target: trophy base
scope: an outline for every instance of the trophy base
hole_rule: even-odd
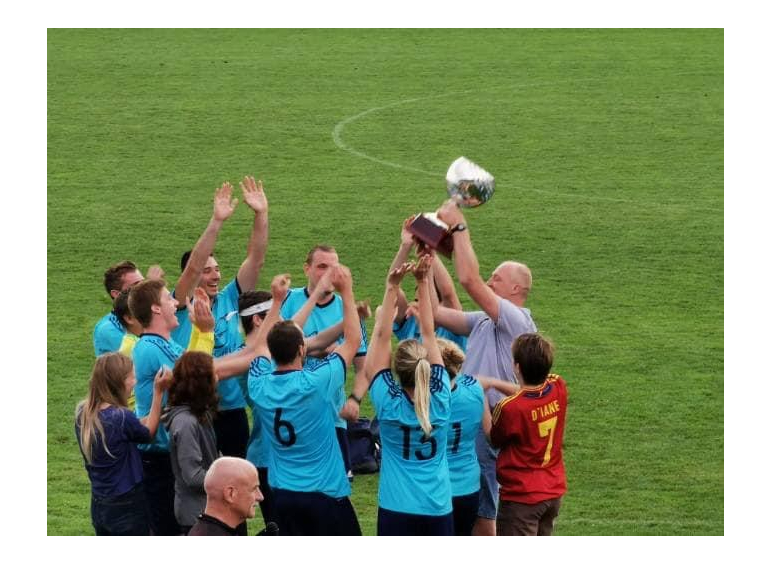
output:
[[[430,247],[450,259],[453,251],[453,241],[448,226],[438,219],[423,213],[416,216],[414,220],[407,226],[407,230],[420,242]]]

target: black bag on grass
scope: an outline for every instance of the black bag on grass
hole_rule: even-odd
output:
[[[379,424],[376,418],[370,421],[367,417],[361,417],[354,423],[348,422],[347,434],[349,449],[351,469],[354,474],[369,474],[379,472],[381,458],[380,447]]]

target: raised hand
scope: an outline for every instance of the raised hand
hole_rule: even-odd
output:
[[[173,380],[173,373],[171,369],[166,366],[161,366],[161,368],[156,372],[153,383],[154,389],[160,392],[164,392],[169,389]]]
[[[147,275],[147,279],[154,280],[160,280],[164,279],[165,273],[161,266],[156,264],[157,265],[152,265],[148,268]]]
[[[240,184],[243,195],[243,200],[257,213],[263,213],[267,211],[268,207],[268,203],[263,188],[262,181],[255,182],[254,178],[251,176],[246,176]]]
[[[193,293],[194,297],[194,301],[192,304],[188,295],[187,300],[187,307],[190,320],[199,330],[202,334],[214,331],[215,322],[211,310],[210,298],[202,287],[196,287]]]
[[[408,231],[407,227],[412,223],[415,218],[415,215],[413,215],[404,220],[401,231],[401,245],[407,245],[412,246],[415,244],[415,240],[413,234]]]
[[[228,182],[224,182],[220,188],[216,190],[214,197],[214,201],[213,218],[219,221],[225,221],[232,215],[238,202],[237,198],[232,198],[232,185]]]
[[[324,274],[319,281],[314,291],[320,292],[317,294],[324,297],[330,294],[334,291],[334,286],[332,282],[332,276],[334,272],[334,268],[329,268]]]
[[[356,306],[360,321],[369,318],[372,314],[369,300],[362,300],[356,302]]]
[[[437,213],[438,218],[445,223],[451,228],[460,223],[464,223],[466,221],[455,200],[449,199],[440,207]]]
[[[410,261],[411,262],[406,262],[390,271],[387,278],[387,284],[398,287],[405,275],[409,272],[413,271],[414,267],[415,267],[414,263]]]
[[[331,283],[336,290],[341,293],[346,290],[352,289],[352,275],[350,271],[346,266],[339,264],[333,268],[331,276]]]
[[[279,274],[274,277],[271,283],[271,293],[273,300],[278,300],[279,303],[283,301],[288,293],[291,283],[291,278],[290,274]]]
[[[413,271],[415,278],[419,281],[426,279],[430,271],[434,258],[432,253],[425,253],[421,255],[417,264],[414,268]]]

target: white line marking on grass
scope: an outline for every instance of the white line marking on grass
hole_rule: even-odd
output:
[[[342,138],[342,132],[347,125],[371,114],[403,105],[442,98],[489,92],[502,89],[518,89],[545,86],[565,85],[569,83],[599,81],[606,81],[606,78],[578,78],[565,81],[525,83],[451,92],[406,99],[381,106],[371,108],[344,119],[335,125],[332,132],[332,138],[335,145],[339,148],[354,155],[382,165],[436,177],[445,177],[444,173],[435,172],[378,158],[358,150],[346,144]],[[630,200],[565,192],[554,190],[545,190],[523,186],[513,186],[512,189],[532,192],[554,197],[568,197],[590,201],[597,201],[642,207],[665,208],[685,208],[689,210],[696,210],[723,213],[723,208],[701,207],[685,204]],[[674,76],[682,75],[705,74],[697,72],[676,72]]]
[[[605,519],[579,518],[569,518],[565,517],[563,522],[573,524],[589,524],[600,525],[617,524],[627,526],[662,526],[675,527],[698,526],[714,526],[719,521],[713,520],[700,520],[696,519],[688,520],[679,520],[675,521],[669,520],[627,520],[607,518]]]

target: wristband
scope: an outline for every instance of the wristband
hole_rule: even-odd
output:
[[[362,398],[357,397],[354,393],[351,392],[348,397],[348,398],[353,400],[358,404],[360,405],[362,401]]]

